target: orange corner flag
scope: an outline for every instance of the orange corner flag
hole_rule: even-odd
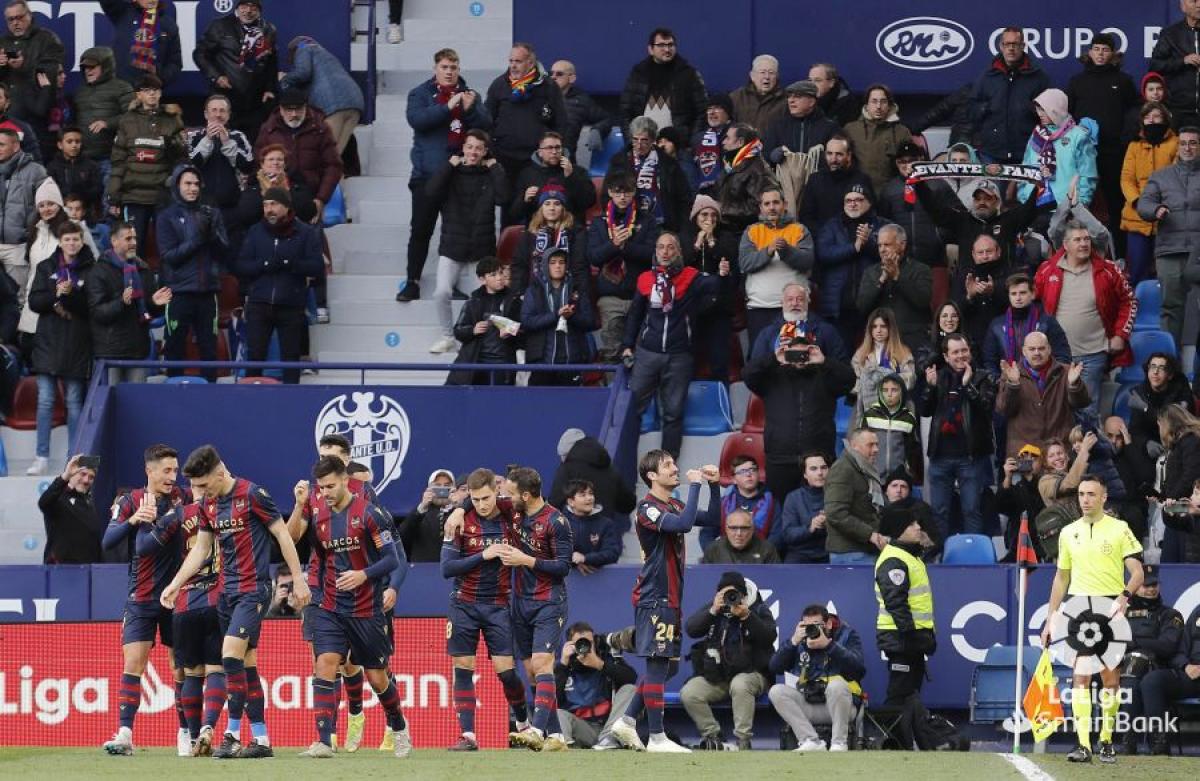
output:
[[[1022,701],[1024,712],[1032,726],[1032,733],[1035,741],[1043,741],[1056,731],[1059,724],[1066,720],[1052,667],[1051,655],[1048,649],[1043,649],[1037,666]]]
[[[1028,517],[1026,513],[1022,513],[1020,524],[1016,556],[1017,563],[1023,567],[1027,568],[1036,566],[1038,562],[1030,534]]]

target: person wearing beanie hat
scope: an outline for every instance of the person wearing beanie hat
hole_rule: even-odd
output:
[[[696,196],[691,209],[690,221],[681,232],[680,237],[685,264],[718,279],[719,293],[713,304],[698,323],[697,342],[701,351],[698,357],[706,359],[713,379],[728,383],[730,359],[729,347],[741,278],[738,256],[740,234],[720,221],[721,205],[709,194],[701,193]]]
[[[722,121],[721,124],[728,124],[732,122],[734,117],[734,107],[732,101],[727,93],[719,92],[715,92],[710,94],[706,103],[706,112],[712,109],[718,109],[724,111],[724,117],[716,117]]]
[[[761,131],[767,127],[787,109],[783,90],[779,82],[779,62],[773,55],[765,54],[756,56],[751,65],[748,81],[742,86],[730,93],[729,97],[734,107],[733,116],[736,122],[747,124]]]
[[[280,69],[277,48],[276,26],[262,18],[262,5],[256,0],[242,0],[234,6],[232,13],[213,20],[196,43],[194,60],[213,90],[229,96],[232,104],[233,126],[253,141],[271,110],[273,100],[278,94],[278,76]]]
[[[534,210],[513,254],[510,288],[518,298],[522,297],[536,277],[545,282],[540,272],[547,251],[551,249],[563,249],[568,255],[568,271],[573,289],[586,292],[590,287],[590,275],[587,262],[587,246],[584,223],[576,218],[569,205],[570,193],[559,180],[551,178],[540,187],[533,202]],[[594,188],[589,179],[587,186],[594,198]]]
[[[712,93],[709,97],[705,111],[705,127],[691,137],[690,151],[693,165],[697,175],[696,188],[699,192],[714,192],[719,178],[723,170],[722,161],[722,145],[727,130],[732,124],[733,108],[728,96],[723,93]]]
[[[531,163],[522,169],[512,187],[511,201],[502,216],[504,225],[528,223],[541,204],[541,194],[550,186],[561,191],[561,200],[569,209],[577,225],[585,225],[587,212],[596,203],[596,192],[586,170],[573,164],[562,135],[555,131],[551,130],[543,133],[536,150],[531,157]]]
[[[561,205],[565,206],[566,200],[566,193],[564,188],[556,184],[548,184],[540,189],[537,194],[536,201],[538,207],[540,207],[548,201],[556,201]]]

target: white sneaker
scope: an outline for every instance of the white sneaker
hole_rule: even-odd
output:
[[[184,728],[179,728],[177,735],[177,755],[181,757],[190,757],[192,754],[192,743],[189,729]]]
[[[635,724],[630,722],[626,717],[622,717],[615,722],[610,730],[610,734],[619,744],[625,748],[637,751],[647,751],[646,747],[641,740],[637,732]]]
[[[794,752],[805,753],[818,752],[822,752],[826,751],[826,746],[822,740],[809,738],[801,742]]]
[[[399,758],[407,758],[413,750],[413,746],[409,731],[407,724],[404,729],[398,731],[394,731],[394,755]]]
[[[109,755],[129,756],[134,753],[132,741],[132,733],[130,728],[122,726],[110,740],[103,744],[103,748]]]
[[[433,343],[429,348],[430,353],[438,354],[457,351],[458,341],[452,336],[443,336]]]
[[[332,747],[320,741],[314,741],[307,750],[299,753],[298,756],[306,758],[333,758],[335,753]]]
[[[386,36],[388,44],[399,44],[404,40],[402,23],[397,23],[393,24],[389,24],[388,27]]]
[[[692,753],[692,750],[684,746],[678,744],[668,738],[664,733],[651,735],[646,747],[647,753]]]
[[[353,753],[357,751],[360,745],[363,736],[365,724],[365,712],[361,711],[357,714],[348,714],[347,719],[347,725],[344,749],[349,753]]]
[[[600,739],[592,748],[592,749],[597,751],[618,750],[622,748],[621,744],[609,734]]]
[[[27,469],[25,473],[28,476],[38,476],[45,475],[49,469],[49,459],[45,457],[35,457],[32,463]]]
[[[843,741],[831,741],[829,748],[829,752],[845,752],[849,750],[847,742]]]

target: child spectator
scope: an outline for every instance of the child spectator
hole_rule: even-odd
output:
[[[525,338],[526,362],[533,364],[565,364],[590,362],[593,351],[588,336],[597,326],[588,291],[578,289],[568,273],[568,252],[562,249],[550,249],[546,253],[531,281],[522,303],[521,320]],[[531,372],[529,385],[545,385],[576,386],[581,384],[580,372],[541,372]]]
[[[69,218],[78,223],[87,231],[91,238],[93,253],[98,255],[107,251],[111,245],[111,228],[107,221],[101,220],[90,226],[88,220],[89,214],[85,200],[76,194],[68,194],[64,202],[64,210]]]
[[[896,470],[921,465],[918,421],[910,408],[907,396],[907,388],[900,374],[891,373],[879,382],[877,398],[867,408],[862,419],[862,426],[877,434],[879,449],[876,459],[876,470],[881,475],[889,474]]]
[[[69,125],[60,132],[57,144],[58,152],[47,166],[47,172],[57,183],[61,192],[80,196],[92,208],[88,211],[94,211],[100,204],[103,192],[102,187],[102,176],[99,165],[82,154],[83,135],[80,129]]]
[[[572,564],[580,574],[591,575],[604,566],[615,563],[619,559],[622,548],[621,541],[614,524],[602,506],[596,504],[593,483],[585,480],[572,480],[566,487],[566,506],[562,511],[571,526],[574,544]]]
[[[519,314],[520,300],[509,288],[509,275],[499,260],[492,256],[486,256],[476,264],[476,274],[481,284],[464,304],[454,329],[454,336],[463,344],[454,363],[511,364],[516,362],[516,337],[520,330]],[[459,370],[450,372],[447,385],[514,385],[515,377],[512,371],[488,371]]]

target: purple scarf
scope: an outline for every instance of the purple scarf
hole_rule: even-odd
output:
[[[1005,335],[1006,341],[1006,360],[1013,361],[1021,354],[1021,347],[1026,336],[1035,330],[1042,314],[1042,310],[1035,301],[1028,307],[1026,319],[1023,324],[1014,321],[1012,307],[1009,307],[1006,313]]]
[[[111,250],[104,255],[105,262],[122,271],[123,289],[133,289],[132,299],[138,310],[139,318],[144,322],[148,322],[152,319],[147,309],[144,289],[141,276],[136,262],[120,260]]]

